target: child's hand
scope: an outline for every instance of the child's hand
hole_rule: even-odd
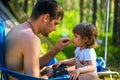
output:
[[[58,62],[51,67],[55,68],[57,68],[63,63],[60,62]]]
[[[43,75],[47,75],[49,77],[53,76],[53,69],[51,67],[47,67],[40,73]]]
[[[46,74],[48,77],[52,77],[53,75],[53,69],[49,67],[47,68],[46,69]]]
[[[70,80],[77,80],[78,77],[80,73],[79,70],[75,69],[77,70],[74,70],[74,71],[70,73]]]

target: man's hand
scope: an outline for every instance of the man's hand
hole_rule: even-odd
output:
[[[57,68],[63,63],[60,62],[58,62],[52,65],[54,66],[51,67],[55,68]]]
[[[46,70],[46,74],[48,77],[52,77],[53,75],[53,69],[49,67],[47,67]]]
[[[47,75],[48,77],[48,78],[53,76],[53,71],[52,67],[47,67],[40,73],[43,75]]]
[[[70,39],[68,38],[60,38],[58,42],[56,43],[55,48],[58,52],[59,51],[63,50],[65,46],[66,46],[70,43]]]

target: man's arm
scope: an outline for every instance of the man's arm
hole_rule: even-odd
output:
[[[61,61],[61,64],[64,64],[72,66],[75,65],[75,58],[71,58],[66,60]]]
[[[66,46],[70,43],[70,39],[66,38],[63,38],[59,39],[59,40],[53,49],[40,58],[40,68],[43,68],[50,60],[54,58],[55,55],[56,57],[56,55],[59,51],[63,50],[65,46]]]
[[[64,60],[58,62],[53,65],[53,67],[57,67],[56,68],[62,65],[63,64],[65,64],[67,66],[71,66],[75,65],[75,58],[72,58]]]
[[[50,77],[52,73],[50,73],[50,72],[45,75],[42,75],[41,77],[40,72],[40,68],[39,67],[40,65],[39,60],[40,56],[39,58],[40,54],[40,49],[41,45],[40,47],[40,42],[39,38],[38,38],[34,36],[30,37],[32,36],[27,36],[24,40],[25,43],[24,44],[23,52],[24,60],[24,73],[27,74],[31,75],[35,77],[41,78],[48,79],[49,75]],[[28,40],[25,40],[26,39]]]
[[[24,73],[34,76],[34,77],[38,77],[39,79],[40,75],[40,74],[39,70],[40,72],[39,65],[39,59],[40,53],[39,55],[40,51],[40,41],[39,40],[36,36],[28,35],[26,37],[25,35],[24,42],[24,43],[22,47],[23,47],[23,51],[22,49],[23,53],[23,61],[24,65],[23,63]]]

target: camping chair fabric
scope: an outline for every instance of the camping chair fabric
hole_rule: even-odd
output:
[[[96,63],[97,67],[97,72],[108,70],[107,69],[105,62],[102,57],[98,57],[96,60],[97,65]]]
[[[46,66],[51,66],[51,65],[56,63],[57,62],[58,62],[57,58],[53,58]]]
[[[16,78],[20,80],[46,80],[44,79],[36,78],[28,75],[19,73],[12,70],[6,69],[8,68],[1,67],[0,68],[2,71],[7,73]],[[4,80],[8,80],[6,79],[4,78]]]
[[[8,80],[7,74],[8,74],[14,77],[19,80],[44,80],[46,79],[38,78],[34,77],[27,74],[23,74],[9,69],[5,68],[4,55],[2,49],[3,51],[2,47],[4,46],[2,46],[4,42],[5,36],[5,26],[4,21],[2,17],[0,17],[0,67],[1,73],[2,75],[0,80],[2,79],[3,80]],[[48,79],[49,80],[69,80],[70,77],[66,75],[62,76],[54,78]],[[52,65],[50,64],[54,63],[54,61],[50,61],[52,62],[47,65]]]
[[[3,43],[3,42],[5,38],[5,31],[3,18],[0,16],[0,67],[3,66],[1,67],[5,67],[4,57],[3,56],[2,52],[3,48],[2,50],[3,45],[2,47]],[[5,80],[7,80],[7,76],[6,72],[2,71],[0,72],[2,73]],[[2,76],[1,75],[1,77],[2,77]]]

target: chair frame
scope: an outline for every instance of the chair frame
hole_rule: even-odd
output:
[[[99,77],[100,78],[104,80],[105,80],[105,77],[108,76],[109,76],[110,80],[114,79],[111,77],[114,75],[116,75],[116,80],[118,79],[119,75],[119,73],[115,71],[108,70],[105,63],[104,59],[102,57],[98,57],[96,61],[97,63],[97,70],[98,68],[97,73]]]

